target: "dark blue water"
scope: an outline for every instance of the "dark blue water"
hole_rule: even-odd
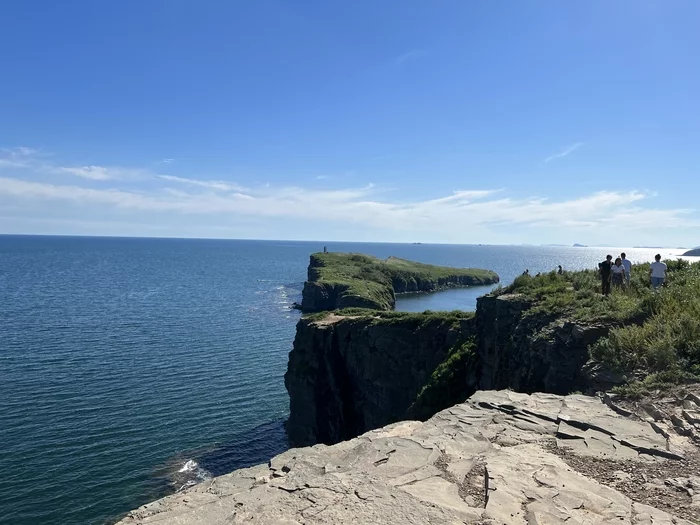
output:
[[[570,269],[593,266],[608,250],[602,249],[240,241],[0,236],[0,522],[20,525],[105,523],[140,505],[189,483],[263,461],[288,447],[282,424],[289,410],[283,378],[299,314],[289,308],[299,298],[310,254],[326,244],[331,250],[364,252],[381,257],[397,256],[428,263],[492,268],[508,283],[527,266],[532,273],[551,270],[559,263]],[[409,311],[472,308],[485,288],[401,297],[397,308]],[[632,259],[648,259],[654,251],[628,250]]]

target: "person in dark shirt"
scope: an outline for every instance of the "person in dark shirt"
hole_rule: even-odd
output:
[[[601,277],[602,283],[602,292],[604,296],[609,295],[611,286],[611,278],[612,256],[607,254],[605,261],[599,263],[599,272]]]

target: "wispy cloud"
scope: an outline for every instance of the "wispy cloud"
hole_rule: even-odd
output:
[[[585,144],[581,142],[577,142],[565,148],[565,149],[558,153],[551,155],[544,159],[544,163],[548,163],[554,160],[568,156],[570,154],[584,145]]]
[[[93,165],[69,167],[62,166],[52,167],[45,164],[41,167],[44,171],[59,174],[70,174],[78,177],[95,181],[126,181],[141,180],[151,178],[155,175],[148,170],[139,168],[109,167]]]
[[[100,166],[83,166],[81,167],[59,167],[55,169],[59,173],[65,173],[92,180],[109,180],[118,178],[111,174],[107,168]]]
[[[324,227],[353,227],[362,232],[382,232],[383,239],[410,238],[443,238],[459,242],[479,231],[485,240],[497,232],[512,232],[517,228],[527,228],[543,239],[546,232],[582,232],[618,231],[617,225],[625,224],[625,232],[665,231],[700,227],[696,212],[690,209],[654,206],[654,193],[641,191],[604,191],[554,200],[543,196],[524,198],[515,196],[506,189],[465,189],[418,200],[398,196],[388,188],[371,184],[357,187],[321,188],[271,185],[243,186],[230,181],[162,174],[131,168],[97,166],[67,167],[37,162],[17,176],[13,169],[3,170],[0,164],[0,205],[20,210],[34,206],[44,212],[48,210],[72,210],[81,218],[97,214],[104,219],[106,212],[133,222],[136,212],[147,214],[149,224],[172,224],[178,221],[193,227],[198,221],[210,224],[259,224],[268,220],[279,227],[297,220],[318,224],[321,216]],[[16,151],[11,155],[5,152],[0,158],[21,164],[28,156]]]
[[[196,186],[213,189],[213,190],[228,191],[241,191],[245,189],[242,187],[225,181],[213,180],[201,180],[168,175],[158,175],[157,177],[160,179],[181,184]]]
[[[39,150],[27,147],[8,148],[0,149],[0,168],[12,168],[28,170],[38,173],[58,175],[69,175],[95,181],[132,180],[153,177],[152,173],[148,170],[140,168],[116,167],[108,167],[96,165],[66,166],[57,165],[49,161],[48,157]]]
[[[23,168],[31,166],[35,157],[39,155],[39,151],[35,149],[21,146],[20,147],[10,148],[0,148],[0,167],[6,167]]]
[[[400,66],[412,61],[414,61],[426,57],[429,53],[425,50],[411,50],[396,57],[394,61],[396,65]]]
[[[504,195],[504,190],[474,190],[458,191],[440,198],[411,202],[380,199],[375,186],[322,191],[295,187],[246,189],[220,182],[175,178],[178,183],[187,180],[186,186],[203,188],[209,191],[203,193],[178,190],[166,187],[149,190],[99,189],[78,186],[29,181],[6,177],[0,179],[0,196],[29,200],[69,202],[82,206],[112,206],[116,209],[131,209],[158,213],[163,212],[218,216],[226,214],[256,217],[270,217],[317,220],[321,209],[324,221],[342,224],[352,223],[372,227],[380,224],[388,230],[424,232],[442,230],[455,233],[473,228],[523,225],[544,228],[611,228],[621,220],[627,229],[654,227],[672,228],[699,225],[687,216],[693,210],[681,209],[658,209],[639,206],[651,197],[640,191],[614,192],[604,191],[578,198],[556,201],[541,198],[517,199]],[[162,176],[167,181],[174,181],[172,176]]]
[[[175,159],[171,158],[165,158],[160,161],[165,164],[169,164],[173,163]]]

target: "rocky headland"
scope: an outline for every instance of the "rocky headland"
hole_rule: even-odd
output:
[[[599,279],[594,271],[519,277],[514,283],[478,299],[476,312],[429,312],[414,314],[362,309],[349,309],[306,316],[300,320],[284,381],[290,394],[289,436],[293,445],[331,444],[406,418],[425,420],[437,412],[462,401],[478,389],[511,389],[524,393],[543,392],[565,395],[574,392],[593,393],[617,388],[630,395],[639,395],[669,385],[697,381],[700,374],[700,264],[669,260],[668,287],[659,294],[652,292],[647,279],[648,265],[635,266],[630,289],[602,298],[598,291]]]
[[[597,293],[598,277],[594,271],[524,276],[478,300],[476,312],[427,312],[419,314],[391,312],[392,301],[376,301],[376,281],[368,281],[366,293],[356,281],[344,291],[351,297],[370,297],[373,308],[337,308],[345,299],[327,302],[327,311],[303,316],[299,323],[284,382],[290,394],[289,440],[297,447],[263,465],[225,475],[132,512],[122,523],[284,523],[288,524],[355,523],[585,524],[700,523],[700,459],[700,389],[695,386],[700,376],[700,264],[670,260],[666,289],[654,294],[647,281],[648,264],[633,267],[631,288],[604,299]],[[324,282],[317,275],[319,259],[312,258],[309,283]]]
[[[485,285],[498,283],[499,278],[496,273],[488,270],[468,268],[462,269],[424,264],[393,257],[383,260],[362,254],[342,253],[314,253],[310,259],[307,280],[304,285],[300,308],[306,312],[315,312],[354,307],[381,310],[393,310],[395,303],[395,294],[400,293],[434,291],[447,288]]]

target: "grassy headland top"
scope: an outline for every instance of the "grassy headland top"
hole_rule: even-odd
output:
[[[351,307],[369,308],[379,310],[391,310],[395,306],[395,293],[431,291],[452,287],[477,286],[496,283],[500,280],[496,273],[488,270],[468,268],[462,269],[424,264],[393,257],[383,260],[367,255],[348,253],[315,253],[311,258],[301,306],[303,311],[320,311]]]
[[[608,297],[602,298],[600,294],[600,278],[596,270],[567,272],[560,276],[555,272],[535,277],[520,276],[510,285],[494,292],[494,296],[514,294],[531,304],[525,315],[559,324],[568,319],[581,324],[595,324],[611,328],[607,334],[590,347],[590,357],[604,365],[607,370],[617,371],[641,380],[632,383],[625,393],[641,392],[666,385],[700,380],[700,264],[679,259],[675,261],[667,260],[668,271],[665,286],[656,294],[649,283],[650,264],[632,265],[630,286],[624,290],[616,290]]]

